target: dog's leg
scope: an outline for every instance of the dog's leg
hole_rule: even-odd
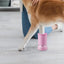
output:
[[[31,26],[28,33],[24,39],[24,41],[21,45],[19,49],[19,51],[22,51],[25,47],[33,35],[34,35],[38,28],[38,26],[32,27],[34,26]]]
[[[31,26],[25,38],[24,37],[24,41],[21,45],[19,49],[19,51],[22,51],[25,47],[31,38],[36,32],[37,31],[39,26],[37,22],[36,24],[35,21],[37,21],[34,17],[32,21],[31,19]]]
[[[39,25],[39,32],[40,34],[44,34],[45,32],[45,27],[41,25]]]

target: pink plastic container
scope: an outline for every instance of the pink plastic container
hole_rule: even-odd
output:
[[[38,33],[38,50],[43,51],[44,51],[48,49],[47,46],[47,33],[43,34]]]

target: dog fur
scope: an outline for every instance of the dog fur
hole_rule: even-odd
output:
[[[31,15],[31,26],[25,38],[24,39],[23,45],[22,43],[19,49],[19,51],[23,50],[24,47],[25,49],[25,47],[31,38],[36,32],[39,28],[40,25],[44,25],[43,26],[45,25],[53,22],[54,23],[58,21],[59,20],[64,21],[64,2],[59,0],[40,0],[37,4],[33,6],[32,3],[32,1],[30,0],[22,0],[25,7],[27,11],[27,13]]]

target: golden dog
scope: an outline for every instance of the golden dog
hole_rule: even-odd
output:
[[[22,0],[25,7],[27,11],[27,13],[31,15],[31,20],[30,18],[31,22],[31,26],[25,38],[23,43],[21,45],[19,49],[19,51],[23,50],[28,42],[31,38],[36,32],[42,24],[43,27],[44,26],[47,24],[54,22],[57,22],[59,20],[64,21],[64,2],[59,0],[54,1],[56,0],[40,0],[38,4],[37,2],[37,4],[33,6],[32,3],[32,1],[30,0]]]

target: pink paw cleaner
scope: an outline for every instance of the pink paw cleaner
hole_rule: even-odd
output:
[[[43,51],[44,51],[48,49],[47,46],[47,33],[43,34],[38,33],[38,50]]]

